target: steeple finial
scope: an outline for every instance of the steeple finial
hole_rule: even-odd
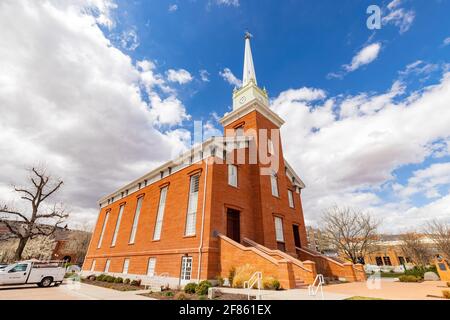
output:
[[[247,85],[252,79],[254,81],[255,85],[257,84],[255,71],[253,61],[251,49],[250,44],[250,38],[253,37],[248,31],[246,31],[245,36],[245,49],[244,58],[243,79],[243,86]]]

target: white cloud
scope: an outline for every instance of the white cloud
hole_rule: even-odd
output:
[[[400,8],[401,1],[395,0],[388,4],[387,9],[388,13],[384,16],[382,20],[383,24],[393,24],[398,27],[401,34],[409,30],[413,23],[415,18],[415,14],[414,10],[405,10],[404,8]]]
[[[366,65],[374,61],[378,56],[380,52],[381,48],[381,43],[374,43],[369,45],[368,45],[359,51],[353,58],[351,64],[347,65],[344,66],[344,69],[348,72],[352,72],[364,65]]]
[[[171,82],[176,82],[180,84],[185,84],[193,80],[192,76],[187,70],[183,69],[173,70],[175,69],[169,69],[166,74],[167,74],[167,79]]]
[[[98,198],[150,170],[155,166],[166,160],[175,152],[185,147],[189,134],[178,129],[161,132],[154,125],[178,123],[189,117],[180,101],[170,94],[168,98],[160,97],[154,89],[162,87],[171,90],[156,71],[154,63],[148,60],[139,62],[134,66],[130,57],[113,46],[99,27],[99,23],[112,25],[110,9],[114,7],[111,1],[89,0],[45,1],[0,1],[0,37],[8,46],[0,46],[0,138],[0,190],[8,188],[10,183],[22,184],[26,179],[25,168],[37,163],[47,165],[49,171],[65,180],[63,191],[54,200],[65,202],[72,212],[72,222],[87,219],[93,224],[97,213],[96,202]],[[142,99],[141,88],[153,95],[150,105]],[[2,192],[0,201],[5,200]]]
[[[438,187],[446,185],[450,185],[450,162],[445,163],[436,163],[424,169],[418,170],[413,172],[412,177],[409,178],[406,186],[397,186],[397,193],[403,197],[408,197],[418,193],[424,193],[429,198],[441,197],[437,189]]]
[[[220,76],[231,85],[238,87],[242,86],[242,81],[237,78],[236,77],[231,71],[229,68],[224,68],[224,70],[220,72],[219,73]]]
[[[171,126],[179,125],[183,122],[181,121],[190,119],[190,116],[186,114],[185,108],[181,101],[174,96],[170,96],[164,100],[159,96],[153,93],[150,97],[150,103],[152,108],[151,113],[154,117],[154,123],[158,125],[166,125]]]
[[[118,41],[120,42],[121,48],[122,48],[129,51],[133,51],[138,48],[140,44],[136,30],[133,27],[132,29],[124,30],[118,37]]]
[[[203,82],[207,82],[211,81],[209,79],[209,74],[207,70],[202,69],[202,70],[199,71],[200,77]]]
[[[337,96],[315,101],[299,101],[291,90],[282,93],[273,100],[272,109],[287,121],[282,128],[285,155],[307,185],[302,194],[305,214],[308,223],[316,223],[323,209],[335,204],[356,206],[370,210],[384,221],[382,227],[385,231],[399,229],[405,218],[410,226],[422,221],[418,212],[424,212],[422,208],[416,208],[408,202],[387,202],[379,198],[376,193],[382,190],[393,193],[396,179],[393,174],[394,170],[408,164],[419,164],[436,152],[434,145],[438,141],[448,141],[450,136],[448,100],[450,102],[450,73],[446,72],[443,76],[439,84],[405,95],[405,87],[401,81],[395,81],[393,85],[387,92],[379,94],[362,93],[357,96]],[[436,199],[436,207],[450,207],[450,196]],[[442,211],[427,212],[427,217],[437,217],[444,214]],[[397,193],[405,186],[397,185]],[[430,190],[429,196],[434,196]]]
[[[178,10],[178,5],[176,4],[171,4],[173,5],[169,5],[168,11],[170,12],[174,12]]]
[[[216,0],[216,2],[218,5],[231,6],[238,7],[240,4],[239,0]]]
[[[448,38],[444,39],[443,43],[443,47],[444,46],[450,45],[450,37],[446,37]]]

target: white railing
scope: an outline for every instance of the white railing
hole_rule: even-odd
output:
[[[323,289],[323,284],[325,283],[324,278],[322,274],[318,274],[315,279],[313,283],[314,284],[309,285],[308,288],[308,292],[309,296],[316,296],[318,291],[319,291],[320,288],[321,296],[322,300],[324,300]]]
[[[248,299],[249,300],[250,300],[251,290],[254,286],[256,284],[257,284],[258,294],[257,292],[256,298],[257,300],[261,300],[261,296],[262,278],[262,272],[258,272],[260,271],[256,272],[251,276],[249,280],[244,282],[244,289],[247,289]]]

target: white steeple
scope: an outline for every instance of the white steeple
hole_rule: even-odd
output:
[[[245,50],[244,57],[243,78],[243,82],[242,84],[244,88],[251,80],[253,80],[255,85],[257,85],[256,76],[253,61],[250,43],[250,39],[252,36],[249,32],[245,32]]]
[[[269,102],[267,93],[265,89],[262,89],[257,86],[256,76],[253,61],[251,49],[250,44],[250,38],[253,36],[248,32],[246,32],[245,37],[245,44],[244,63],[243,72],[242,87],[238,88],[233,91],[233,110],[236,110],[250,103],[256,102],[268,108],[269,106]]]

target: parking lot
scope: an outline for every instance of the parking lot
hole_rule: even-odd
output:
[[[57,287],[52,286],[47,288],[40,288],[35,285],[19,286],[5,286],[0,287],[0,300],[149,300],[149,298],[136,294],[140,292],[134,291],[123,292],[115,290],[98,287],[77,282],[74,284],[66,282]]]

